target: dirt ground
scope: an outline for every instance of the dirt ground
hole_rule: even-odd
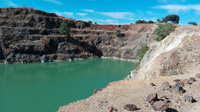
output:
[[[135,111],[138,112],[154,112],[150,104],[146,101],[146,97],[151,93],[157,93],[159,98],[165,95],[168,97],[171,102],[169,104],[169,108],[167,112],[199,112],[200,110],[200,79],[196,78],[196,81],[190,85],[188,84],[183,87],[186,91],[186,92],[182,94],[178,94],[172,93],[168,90],[162,90],[162,83],[167,81],[168,82],[173,86],[175,84],[174,80],[177,79],[188,79],[191,77],[195,77],[196,73],[200,73],[200,63],[192,63],[194,64],[189,64],[183,70],[183,74],[180,74],[176,76],[165,76],[146,81],[130,80],[123,80],[115,82],[111,82],[108,86],[101,91],[84,100],[75,102],[67,105],[65,106],[61,106],[58,112],[109,112],[108,109],[109,106],[113,106],[119,112],[128,112],[123,107],[127,104],[133,104],[137,106],[138,110]],[[189,95],[194,97],[193,98],[197,101],[193,103],[186,102],[183,100],[185,95]],[[157,86],[151,86],[150,83],[153,83]]]

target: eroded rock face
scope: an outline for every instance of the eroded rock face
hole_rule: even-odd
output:
[[[152,43],[151,42],[149,51],[145,54],[144,58],[142,59],[140,67],[137,73],[137,75],[133,74],[132,76],[136,76],[135,79],[146,80],[144,79],[149,79],[161,76],[169,76],[174,75],[185,74],[183,71],[189,67],[187,66],[191,63],[196,63],[200,62],[200,56],[199,58],[200,50],[200,39],[199,26],[178,26],[174,32],[173,32],[163,40],[159,42]]]
[[[148,45],[153,39],[155,35],[153,33],[155,29],[156,25],[152,24],[130,25],[102,25],[90,24],[83,21],[79,21],[71,19],[58,16],[55,14],[32,9],[30,8],[0,8],[0,26],[1,24],[0,33],[0,61],[10,61],[14,63],[17,62],[35,62],[33,61],[41,62],[42,56],[45,55],[49,59],[53,61],[60,60],[71,60],[79,58],[83,59],[101,57],[101,56],[108,57],[115,57],[127,59],[137,59],[137,53],[143,45]],[[63,35],[59,35],[58,29],[61,23],[65,23],[69,26],[71,30],[70,32],[71,38],[67,38]],[[116,36],[115,32],[116,30],[120,30],[121,34]],[[12,56],[8,57],[12,52]]]

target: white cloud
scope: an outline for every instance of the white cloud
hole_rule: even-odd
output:
[[[89,18],[85,18],[83,19],[79,19],[86,22],[91,21],[93,21],[93,19]]]
[[[75,13],[80,16],[85,16],[89,14],[86,13]]]
[[[74,13],[72,12],[63,12],[55,11],[53,12],[60,16],[66,16],[73,17]]]
[[[81,11],[92,13],[96,12],[95,11],[90,9],[84,9]]]
[[[45,1],[53,3],[58,5],[62,5],[63,3],[57,0],[43,0]]]
[[[63,12],[63,16],[64,15],[72,17],[74,13],[72,12]]]
[[[147,14],[151,16],[156,15],[158,14],[156,13],[155,13],[152,11],[147,11]]]
[[[182,3],[186,1],[187,0],[158,0],[158,2],[163,3],[175,3],[182,2]]]
[[[5,2],[6,5],[13,7],[17,7],[19,6],[11,1],[7,0],[0,0],[4,2]]]
[[[132,19],[134,14],[130,12],[99,12],[100,14],[116,19],[126,19],[131,20]]]
[[[105,19],[107,20],[101,19],[95,19],[95,21],[106,23],[109,23],[118,22],[118,20],[110,19]]]
[[[169,13],[172,13],[182,11],[187,11],[191,10],[200,11],[200,4],[196,4],[198,5],[162,5],[154,7],[152,8],[160,9],[164,9],[169,11]]]

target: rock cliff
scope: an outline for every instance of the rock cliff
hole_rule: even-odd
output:
[[[63,61],[81,59],[93,58],[105,56],[106,57],[115,57],[127,59],[137,59],[137,53],[143,45],[148,45],[155,35],[153,33],[157,25],[153,24],[129,25],[104,25],[90,24],[86,22],[67,18],[59,16],[53,13],[49,13],[29,8],[1,8],[0,11],[0,62],[11,63],[28,63],[35,62],[58,61]],[[62,23],[66,23],[70,28],[70,33],[71,37],[67,38],[63,35],[59,35],[58,29]],[[120,30],[121,34],[116,36],[115,32],[116,30]]]
[[[161,76],[168,76],[180,74],[186,74],[183,72],[185,68],[186,69],[187,65],[192,63],[196,63],[200,62],[200,33],[199,26],[179,26],[178,28],[163,40],[160,42],[153,42],[149,45],[150,49],[145,55],[141,62],[140,68],[137,72],[132,74],[132,75],[135,79],[139,79],[143,80],[145,79],[149,79]]]

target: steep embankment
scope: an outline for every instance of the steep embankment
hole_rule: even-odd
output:
[[[147,52],[142,60],[140,67],[137,74],[133,74],[131,75],[137,79],[141,79],[143,80],[145,79],[149,79],[160,76],[167,76],[180,74],[184,74],[183,69],[185,69],[186,66],[187,68],[187,64],[198,62],[200,62],[200,33],[199,26],[179,26],[177,29],[162,41],[160,42],[151,43],[150,48],[151,49]]]
[[[140,67],[137,71],[131,72],[132,79],[141,79],[139,80],[124,80],[110,83],[104,88],[92,96],[87,99],[69,104],[65,106],[60,106],[59,112],[76,112],[80,111],[83,112],[114,112],[118,111],[121,112],[127,112],[127,108],[123,107],[127,104],[133,104],[137,106],[137,110],[134,111],[145,112],[154,111],[152,108],[161,110],[167,107],[166,112],[198,112],[200,101],[200,87],[199,89],[200,81],[200,75],[195,75],[200,73],[200,26],[179,26],[178,28],[163,40],[159,42],[152,42],[149,44],[150,48],[142,60]],[[147,96],[151,93],[157,93],[159,99],[157,99],[153,96],[149,97],[154,100],[152,104],[147,103]],[[168,85],[163,82],[169,82],[169,85]]]
[[[17,63],[15,62],[25,63],[46,61],[71,60],[79,58],[83,59],[99,57],[103,56],[108,57],[115,57],[127,59],[136,59],[137,53],[142,46],[148,44],[154,37],[153,33],[155,29],[156,25],[154,24],[132,25],[102,25],[90,24],[86,22],[71,19],[58,16],[56,14],[43,12],[43,11],[36,10],[29,8],[1,8],[0,11],[0,62],[8,62]],[[70,32],[71,38],[67,38],[63,35],[59,35],[58,29],[62,23],[66,23],[70,28]],[[115,32],[116,30],[120,30],[121,34],[116,36]]]

